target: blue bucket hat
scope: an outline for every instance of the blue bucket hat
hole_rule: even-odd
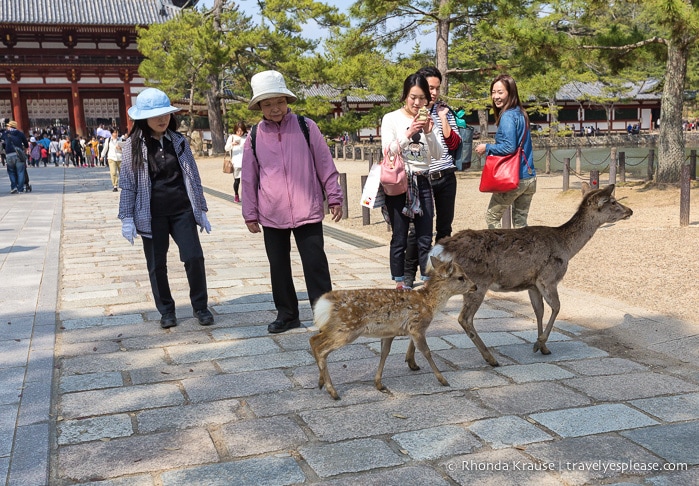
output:
[[[171,106],[168,96],[162,91],[155,88],[147,88],[137,96],[135,105],[128,109],[128,116],[134,120],[142,120],[176,112],[181,109]]]

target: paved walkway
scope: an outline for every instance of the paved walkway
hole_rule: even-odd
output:
[[[389,393],[377,392],[372,385],[380,347],[377,340],[362,339],[330,355],[330,373],[343,400],[335,401],[317,387],[317,370],[307,344],[313,329],[304,328],[272,337],[265,327],[275,316],[262,237],[249,234],[240,221],[240,207],[208,191],[212,235],[202,235],[215,326],[202,329],[190,315],[185,277],[173,244],[170,272],[181,325],[166,331],[160,329],[150,292],[140,240],[132,248],[121,236],[117,214],[118,194],[111,192],[106,169],[65,169],[49,167],[32,170],[33,194],[0,196],[0,443],[0,474],[8,485],[73,485],[138,486],[272,484],[600,484],[604,483],[699,484],[699,348],[697,328],[595,296],[562,290],[563,309],[546,356],[531,353],[535,326],[525,294],[498,294],[487,299],[475,323],[502,366],[488,367],[458,325],[459,298],[454,298],[431,326],[428,340],[438,366],[452,386],[441,387],[420,355],[421,372],[411,372],[402,360],[407,341],[396,339],[383,376]],[[336,288],[387,286],[387,247],[362,249],[336,231],[325,241]],[[302,322],[310,327],[312,314],[307,300],[302,300]],[[305,298],[303,278],[296,279],[301,299]]]

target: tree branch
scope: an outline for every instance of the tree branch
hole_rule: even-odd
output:
[[[629,44],[622,46],[609,46],[587,45],[580,46],[580,48],[590,50],[605,50],[628,51],[642,47],[646,45],[657,43],[668,45],[667,39],[656,36],[649,39],[644,40],[633,44]]]

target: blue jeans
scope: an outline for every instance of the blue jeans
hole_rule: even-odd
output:
[[[11,190],[16,190],[19,192],[24,192],[26,177],[26,166],[24,162],[20,162],[16,153],[7,154],[7,169],[11,185]]]

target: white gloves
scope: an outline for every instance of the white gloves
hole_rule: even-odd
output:
[[[133,218],[124,218],[122,221],[122,236],[128,240],[133,246],[134,243],[134,239],[137,235],[137,233],[134,222]]]
[[[211,231],[211,226],[206,214],[206,212],[202,211],[201,216],[201,226],[200,233],[206,230],[206,231],[208,235]]]

